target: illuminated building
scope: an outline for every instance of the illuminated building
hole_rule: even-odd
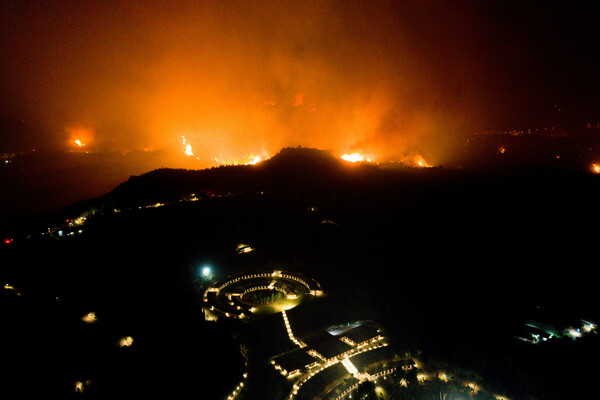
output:
[[[275,270],[270,272],[259,272],[247,274],[237,274],[215,283],[206,290],[203,297],[205,316],[207,320],[216,320],[223,317],[238,319],[246,318],[252,315],[267,312],[280,312],[291,309],[297,305],[307,296],[312,297],[322,295],[323,292],[318,282],[299,273]],[[278,292],[277,300],[266,304],[262,304],[252,299],[252,293],[264,291],[266,295],[273,295]]]

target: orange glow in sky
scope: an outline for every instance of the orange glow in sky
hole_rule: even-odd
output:
[[[480,46],[471,29],[477,29],[475,11],[456,6],[449,15],[418,3],[365,2],[339,7],[329,1],[275,2],[263,7],[251,2],[216,2],[140,2],[78,3],[65,7],[49,5],[39,12],[43,18],[24,33],[15,25],[16,54],[24,53],[37,37],[45,37],[44,48],[30,51],[36,62],[43,63],[44,79],[15,82],[43,118],[45,130],[56,136],[67,131],[68,147],[97,151],[107,150],[126,153],[148,149],[163,152],[159,164],[165,167],[203,168],[215,165],[214,159],[247,161],[252,156],[278,153],[284,147],[314,147],[340,155],[353,148],[380,161],[395,160],[418,152],[436,164],[446,161],[465,130],[473,131],[485,115],[479,80],[486,57],[478,57],[470,46]],[[413,31],[413,16],[423,14],[437,29]],[[452,48],[440,44],[434,51],[424,52],[421,44],[443,43],[446,39],[457,46]],[[64,146],[64,135],[54,142]],[[18,65],[18,57],[7,58]],[[181,136],[186,140],[182,153]],[[76,26],[80,34],[72,35]]]

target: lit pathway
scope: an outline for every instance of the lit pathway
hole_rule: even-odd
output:
[[[356,379],[359,379],[359,381],[370,380],[371,378],[370,374],[364,373],[360,373],[358,370],[350,360],[349,358],[345,358],[341,360],[341,361],[343,365],[349,373],[353,375]]]
[[[301,387],[314,376],[329,367],[344,360],[350,361],[349,358],[362,353],[382,347],[389,346],[383,335],[380,338],[367,346],[352,349],[343,359],[336,357],[322,363],[320,363],[311,368],[294,383],[291,391],[286,399],[289,400],[293,400],[298,393]]]
[[[305,347],[307,345],[296,339],[294,335],[285,310],[281,311],[281,312],[283,316],[285,326],[288,333],[288,335],[291,341],[301,348]]]

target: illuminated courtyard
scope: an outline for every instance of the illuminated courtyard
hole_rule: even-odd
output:
[[[323,291],[317,282],[298,273],[276,271],[270,272],[263,272],[248,274],[238,274],[217,282],[210,286],[205,292],[203,298],[205,315],[207,320],[216,320],[220,317],[242,319],[254,315],[284,312],[298,305],[307,296],[311,297],[323,295]]]
[[[311,297],[323,296],[323,291],[317,281],[298,273],[277,270],[270,272],[243,273],[230,276],[209,286],[203,296],[205,318],[210,321],[216,321],[222,318],[249,322],[257,317],[280,313],[291,345],[286,351],[269,358],[268,363],[291,385],[286,400],[315,398],[340,399],[348,397],[365,382],[372,382],[381,377],[401,371],[406,372],[416,367],[416,363],[409,357],[399,357],[387,348],[390,344],[382,327],[372,321],[358,321],[330,327],[309,335],[297,337],[287,312]],[[245,372],[242,380],[229,396],[228,400],[241,397],[249,374]]]

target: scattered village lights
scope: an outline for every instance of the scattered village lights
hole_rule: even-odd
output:
[[[76,381],[74,387],[74,391],[77,392],[82,393],[91,383],[90,379],[85,381]]]
[[[15,295],[20,296],[21,296],[21,294],[18,289],[14,286],[10,284],[6,283],[3,287],[5,290],[12,291]]]
[[[95,313],[96,312],[90,312],[86,314],[81,318],[82,321],[87,323],[89,324],[97,322],[97,317]]]
[[[586,333],[587,333],[591,332],[596,329],[596,324],[592,323],[588,321],[582,320],[582,321],[584,324],[582,328]]]
[[[123,348],[124,347],[128,347],[132,346],[133,342],[133,338],[131,336],[127,336],[122,338],[119,340],[119,347]]]
[[[574,339],[579,338],[583,335],[582,334],[579,329],[570,328],[566,331],[566,335],[567,335]]]
[[[236,253],[238,254],[242,254],[249,253],[255,250],[254,248],[249,245],[241,243],[237,245],[236,249]]]

